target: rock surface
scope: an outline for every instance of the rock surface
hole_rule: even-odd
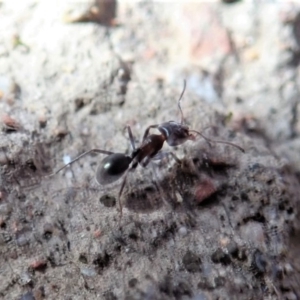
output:
[[[80,5],[73,1],[8,1],[0,2],[0,35],[0,108],[1,126],[0,149],[0,297],[4,299],[273,299],[299,299],[299,176],[300,172],[299,113],[299,32],[300,7],[292,3],[278,3],[268,4],[245,1],[228,5],[219,1],[209,4],[179,2],[175,4],[131,3],[117,3],[117,8],[90,1]],[[79,154],[96,147],[110,151],[130,153],[130,145],[124,126],[130,125],[138,146],[147,126],[180,118],[176,101],[182,91],[184,78],[188,85],[181,103],[185,123],[211,139],[230,142],[245,148],[245,153],[232,146],[219,143],[208,143],[200,137],[181,146],[164,148],[174,152],[181,162],[165,159],[153,163],[152,168],[140,168],[129,174],[122,197],[123,214],[120,220],[118,197],[121,180],[110,186],[99,186],[93,177],[103,154],[87,156],[54,176],[50,174]]]

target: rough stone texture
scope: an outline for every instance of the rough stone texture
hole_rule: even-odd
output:
[[[292,3],[267,4],[247,1],[229,5],[218,2],[207,4],[179,2],[175,4],[119,3],[115,20],[112,9],[98,2],[46,1],[0,2],[0,107],[1,127],[0,152],[0,297],[4,299],[283,299],[299,299],[299,176],[300,172],[299,113],[299,23],[300,7]],[[234,147],[220,143],[209,144],[200,138],[171,149],[182,161],[180,165],[166,159],[130,174],[122,196],[123,216],[120,220],[117,198],[121,181],[109,186],[99,186],[94,179],[97,164],[103,156],[90,155],[52,177],[48,175],[79,154],[95,147],[107,150],[130,153],[130,145],[124,126],[131,125],[137,146],[147,125],[180,119],[176,102],[182,90],[184,78],[188,83],[182,103],[185,123],[212,139],[234,143],[246,149],[244,154]],[[88,16],[93,22],[84,22]]]

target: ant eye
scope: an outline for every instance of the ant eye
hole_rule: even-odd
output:
[[[130,164],[131,160],[131,158],[123,154],[119,153],[115,153],[108,156],[102,160],[97,169],[96,174],[96,178],[97,182],[101,185],[105,185],[116,181],[121,177],[128,168]]]

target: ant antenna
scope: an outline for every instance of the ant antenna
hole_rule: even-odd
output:
[[[210,139],[205,136],[201,133],[195,130],[190,130],[188,131],[193,132],[199,135],[210,145],[210,142],[226,144],[237,148],[238,149],[242,152],[245,153],[245,150],[241,147],[233,143],[225,141],[215,140]]]
[[[97,149],[92,149],[85,152],[78,156],[74,159],[68,163],[63,166],[53,173],[52,173],[48,176],[52,176],[58,173],[62,170],[68,166],[72,165],[72,164],[88,154],[93,152],[98,153],[109,155],[111,155],[115,153],[113,152],[99,149],[95,148]]]
[[[179,123],[183,124],[184,120],[184,118],[180,103],[184,94],[186,87],[186,81],[184,78],[184,87],[182,92],[178,101],[178,107],[180,111],[181,117],[181,122]]]

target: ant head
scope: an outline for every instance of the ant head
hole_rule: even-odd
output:
[[[168,122],[162,123],[162,124],[158,126],[158,129],[165,138],[165,139],[169,146],[176,146],[182,144],[188,140],[193,138],[194,136],[189,133],[189,127],[183,124],[174,121],[170,121]]]
[[[129,167],[130,164],[132,160],[132,158],[123,154],[119,153],[115,153],[109,155],[103,159],[100,163],[97,168],[96,175],[96,181],[101,185],[109,184],[118,180],[125,172]]]

